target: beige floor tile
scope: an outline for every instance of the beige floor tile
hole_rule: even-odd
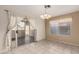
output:
[[[5,52],[9,54],[11,53],[12,54],[70,54],[73,53],[71,54],[77,53],[78,55],[79,51],[79,47],[74,46],[66,44],[60,42],[54,41],[43,40],[41,41],[32,43],[21,46],[16,48],[11,51]]]

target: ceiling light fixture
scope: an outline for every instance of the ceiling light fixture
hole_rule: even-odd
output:
[[[52,16],[48,14],[47,13],[47,9],[51,7],[50,5],[44,5],[45,12],[44,15],[39,16],[43,19],[50,19]]]

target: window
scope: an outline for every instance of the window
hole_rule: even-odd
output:
[[[60,19],[56,20],[58,19],[50,21],[50,32],[51,34],[60,35],[71,35],[71,28],[72,18],[62,18],[64,19]]]

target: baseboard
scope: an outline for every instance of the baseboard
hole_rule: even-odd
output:
[[[78,46],[79,48],[79,44],[76,44],[71,42],[67,42],[63,40],[61,40],[55,39],[57,40],[53,40],[51,41],[56,41],[66,44],[74,46]]]
[[[77,46],[79,47],[79,44],[76,44],[71,42],[61,41],[62,43],[70,45]]]

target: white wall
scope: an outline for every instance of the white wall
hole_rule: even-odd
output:
[[[45,24],[43,20],[39,19],[30,19],[30,21],[34,28],[37,29],[37,35],[36,40],[38,41],[44,39],[45,39]]]

